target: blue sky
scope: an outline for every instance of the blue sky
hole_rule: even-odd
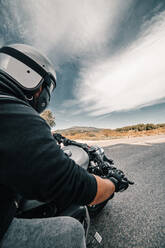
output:
[[[151,0],[147,1],[135,0],[113,0],[109,1],[99,0],[48,0],[23,0],[25,1],[18,0],[8,1],[0,0],[0,45],[17,42],[27,43],[33,45],[40,50],[48,55],[56,68],[58,81],[56,90],[53,95],[51,102],[50,107],[56,117],[56,128],[63,128],[80,125],[81,126],[90,126],[112,128],[139,123],[158,123],[165,122],[165,85],[164,81],[165,75],[165,1],[163,0]]]

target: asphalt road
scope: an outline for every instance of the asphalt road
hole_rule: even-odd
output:
[[[88,248],[100,247],[109,248],[165,248],[165,141],[164,143],[126,144],[118,144],[105,147],[106,154],[115,161],[115,166],[123,170],[130,180],[134,180],[135,184],[127,189],[127,191],[121,193],[117,193],[114,198],[110,201],[108,203],[102,211],[95,219],[91,220],[91,225],[87,245]],[[102,236],[102,240],[100,244],[93,238],[96,231]]]

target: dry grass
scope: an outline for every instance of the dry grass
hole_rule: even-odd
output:
[[[64,136],[70,139],[77,140],[75,139],[90,140],[106,140],[119,138],[130,137],[151,136],[149,135],[152,135],[165,134],[165,126],[161,127],[159,127],[154,129],[148,130],[144,130],[140,131],[136,130],[120,131],[116,129],[117,130],[105,129],[101,129],[97,131],[87,131],[79,132],[75,130],[76,131],[66,132],[66,130],[63,134],[62,130],[60,133]]]

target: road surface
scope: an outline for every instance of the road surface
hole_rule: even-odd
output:
[[[122,193],[117,193],[114,198],[110,201],[98,216],[93,220],[91,220],[91,226],[87,246],[89,248],[95,248],[99,247],[110,248],[165,248],[165,136],[161,135],[161,136],[142,138],[129,139],[119,140],[104,149],[106,153],[110,158],[114,159],[116,166],[124,171],[126,175],[129,175],[129,179],[135,181],[135,185],[130,186],[128,190]],[[102,236],[102,240],[100,244],[93,238],[96,231]]]

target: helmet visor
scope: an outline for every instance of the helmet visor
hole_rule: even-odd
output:
[[[11,76],[11,77],[17,81],[17,82],[21,87],[22,88],[30,91],[34,89],[37,89],[40,84],[42,80],[42,79],[41,75],[40,75],[32,69],[24,64],[20,61],[8,55],[4,54],[0,54],[0,69],[1,69]]]

